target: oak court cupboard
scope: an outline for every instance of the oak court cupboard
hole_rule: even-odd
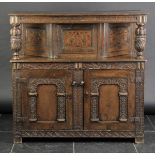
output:
[[[146,34],[145,25],[147,21],[147,13],[140,11],[121,11],[119,12],[87,12],[83,13],[51,12],[15,12],[10,14],[10,20],[11,28],[10,32],[11,38],[11,48],[13,55],[11,60],[12,68],[13,107],[13,131],[15,143],[21,143],[23,137],[95,137],[106,138],[110,137],[129,138],[134,138],[136,143],[144,143],[144,73],[145,61],[143,53],[146,42]]]

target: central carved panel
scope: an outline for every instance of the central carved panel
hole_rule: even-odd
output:
[[[75,47],[86,48],[90,48],[92,45],[92,34],[90,30],[65,30],[64,32],[64,36],[63,41],[64,47],[77,48]]]
[[[65,25],[60,25],[58,29],[59,29],[60,35],[61,36],[58,40],[59,44],[60,42],[61,49],[61,53],[70,54],[70,55],[74,53],[79,54],[84,53],[91,52],[95,53],[97,50],[97,27],[96,25],[84,24],[77,24],[73,25],[71,24],[67,24]]]

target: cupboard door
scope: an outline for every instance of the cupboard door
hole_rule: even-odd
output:
[[[27,80],[28,78],[27,87],[27,97],[24,103],[23,108],[24,106],[23,112],[26,118],[25,128],[32,129],[51,129],[53,130],[58,129],[56,130],[63,129],[71,129],[72,127],[72,88],[71,90],[72,75],[69,71],[65,70],[32,70],[28,71],[23,71],[23,75]]]
[[[133,122],[131,121],[135,114],[135,86],[133,78],[135,77],[134,72],[127,70],[129,71],[121,70],[89,70],[91,71],[86,71],[84,75],[85,82],[84,99],[84,129],[85,129],[110,130],[134,130],[135,126]]]

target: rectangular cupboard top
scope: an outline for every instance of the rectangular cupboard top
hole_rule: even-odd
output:
[[[42,24],[40,23],[46,24],[51,23],[55,24],[75,23],[73,24],[80,23],[123,23],[134,23],[139,22],[146,23],[147,19],[147,13],[142,11],[125,11],[121,10],[123,11],[115,11],[95,12],[18,12],[10,13],[10,24],[22,23],[22,24],[26,23],[29,24],[27,23],[33,24],[31,23]]]
[[[29,11],[25,12],[13,12],[8,15],[13,16],[11,15],[20,16],[89,16],[104,15],[104,16],[107,15],[107,16],[112,15],[122,15],[120,16],[125,15],[125,16],[128,15],[147,15],[148,13],[144,11],[132,10],[122,10],[118,11],[111,11],[95,12],[97,11],[93,12],[27,12]]]

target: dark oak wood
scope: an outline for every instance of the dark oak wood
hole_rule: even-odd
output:
[[[116,12],[58,13],[40,12],[16,12],[10,14],[10,23],[12,27],[10,31],[11,37],[11,47],[13,54],[11,61],[12,65],[13,108],[14,128],[14,143],[21,143],[23,137],[101,137],[99,138],[110,137],[135,138],[135,143],[144,143],[144,72],[145,60],[143,54],[146,42],[146,34],[145,25],[147,21],[147,13],[140,11],[120,11]]]

